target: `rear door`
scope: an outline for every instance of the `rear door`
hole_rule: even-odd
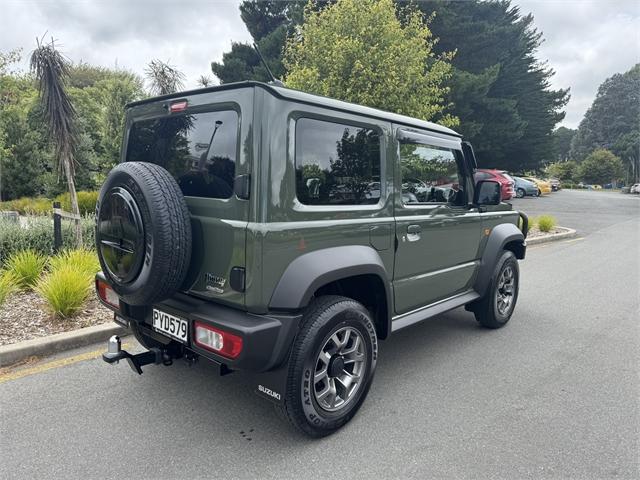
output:
[[[138,106],[129,113],[129,125],[125,161],[145,161],[161,165],[173,175],[185,196],[192,217],[193,237],[191,266],[185,286],[190,293],[238,306],[244,306],[244,292],[230,287],[230,273],[232,269],[244,270],[246,262],[246,229],[249,217],[249,202],[236,189],[250,173],[250,150],[241,146],[251,144],[251,129],[253,89],[244,89],[203,93],[173,100],[166,100]]]
[[[397,247],[394,272],[394,289],[396,314],[402,314],[447,298],[469,289],[478,266],[478,248],[481,232],[481,222],[478,209],[470,207],[471,202],[469,196],[472,191],[472,173],[464,160],[459,139],[434,133],[410,131],[399,128],[396,135],[397,141],[398,163],[396,170],[396,189],[395,214]]]

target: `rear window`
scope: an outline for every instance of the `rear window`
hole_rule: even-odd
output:
[[[228,198],[232,196],[237,154],[238,126],[238,114],[231,110],[181,115],[135,122],[130,129],[126,157],[126,161],[152,162],[165,168],[173,175],[185,196],[216,198]]]
[[[307,205],[347,205],[374,204],[379,201],[381,192],[380,175],[380,138],[378,132],[369,128],[305,118],[301,118],[296,122],[295,139],[296,190],[300,202]]]

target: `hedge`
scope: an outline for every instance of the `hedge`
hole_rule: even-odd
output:
[[[23,215],[46,215],[52,213],[52,204],[54,200],[42,197],[25,197],[15,200],[0,202],[0,210],[16,211]],[[80,213],[83,215],[89,215],[95,213],[96,204],[99,192],[95,191],[77,191]],[[71,211],[70,197],[69,193],[64,193],[55,197],[55,201],[61,202],[61,208],[69,212]]]
[[[0,217],[0,269],[8,257],[14,253],[22,250],[31,249],[42,254],[49,256],[53,254],[53,221],[52,217],[36,216],[22,217],[20,223]],[[83,232],[83,247],[91,249],[95,249],[95,219],[91,216],[86,216],[81,220]],[[63,242],[63,248],[68,249],[75,247],[74,243],[73,225],[71,221],[63,220],[62,224]]]

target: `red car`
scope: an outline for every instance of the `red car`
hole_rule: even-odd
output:
[[[474,178],[475,182],[486,180],[497,181],[501,186],[501,201],[510,200],[515,194],[514,186],[515,182],[511,176],[504,171],[493,169],[477,169]]]

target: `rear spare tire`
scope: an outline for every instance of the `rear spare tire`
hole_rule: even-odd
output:
[[[183,195],[177,183],[168,171],[155,164],[139,162],[127,162],[119,165],[110,172],[100,192],[96,210],[96,247],[103,272],[116,293],[129,305],[149,305],[170,297],[182,286],[187,273],[191,256],[191,228],[189,212]]]

